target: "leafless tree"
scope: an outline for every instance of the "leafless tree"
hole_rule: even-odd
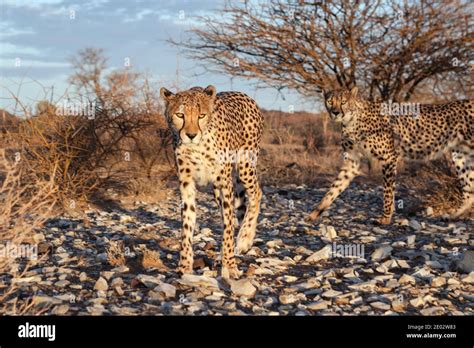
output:
[[[189,38],[179,42],[171,40],[173,44],[182,46],[186,54],[202,64],[208,71],[228,73],[233,76],[255,79],[279,90],[286,88],[295,89],[305,96],[315,96],[320,89],[338,86],[349,87],[357,84],[366,97],[373,99],[407,101],[422,87],[440,87],[435,81],[442,83],[447,75],[456,82],[456,89],[462,95],[473,94],[472,62],[474,58],[473,41],[473,5],[468,1],[455,1],[419,0],[410,1],[354,0],[325,1],[309,0],[269,0],[264,2],[228,2],[219,14],[200,18],[205,25],[192,29]]]

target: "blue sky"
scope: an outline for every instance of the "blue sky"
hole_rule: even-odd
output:
[[[17,93],[21,82],[20,99],[27,104],[34,105],[37,100],[43,99],[44,91],[42,86],[49,87],[54,85],[54,93],[56,97],[66,89],[67,78],[72,72],[69,60],[80,49],[87,47],[103,48],[108,59],[108,67],[113,68],[122,68],[124,59],[128,57],[134,70],[150,73],[156,81],[165,86],[176,84],[177,61],[179,62],[180,87],[214,84],[218,90],[240,90],[255,98],[261,107],[269,109],[280,109],[287,111],[291,104],[295,110],[305,110],[318,111],[318,107],[314,102],[302,99],[297,93],[284,92],[284,98],[272,89],[256,89],[251,80],[235,79],[231,82],[230,75],[202,74],[202,69],[193,61],[179,55],[179,49],[167,43],[166,39],[186,37],[186,29],[200,25],[195,16],[211,14],[224,4],[224,0],[77,0],[0,0],[1,11],[0,16],[0,107],[13,112],[14,102],[6,91],[5,87]],[[20,58],[21,66],[16,66],[17,58]],[[75,18],[70,19],[73,10]]]

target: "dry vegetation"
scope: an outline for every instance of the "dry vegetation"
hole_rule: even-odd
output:
[[[262,11],[250,5],[225,7],[222,24],[213,17],[205,20],[205,24],[194,31],[195,37],[181,44],[210,70],[223,71],[233,76],[257,78],[272,87],[293,89],[310,98],[318,99],[321,87],[360,85],[368,98],[420,101],[446,99],[435,92],[443,91],[454,97],[472,95],[472,77],[466,63],[473,60],[472,37],[468,23],[471,16],[467,2],[453,6],[431,1],[388,5],[377,1],[347,2],[328,2],[323,7],[311,2],[302,2],[296,7],[289,2],[271,0]],[[174,178],[174,164],[171,149],[171,139],[159,104],[158,89],[147,76],[125,69],[113,71],[106,75],[106,61],[101,50],[84,49],[72,61],[75,72],[70,79],[70,92],[54,102],[44,100],[38,103],[34,112],[11,92],[11,98],[16,101],[17,111],[23,118],[4,112],[0,112],[0,243],[38,243],[39,229],[55,209],[78,210],[82,203],[107,203],[111,199],[156,200],[165,184]],[[342,161],[337,125],[328,123],[326,115],[298,112],[291,114],[275,111],[264,111],[265,129],[259,166],[263,184],[319,184],[336,173]],[[403,174],[410,178],[404,184],[416,187],[438,214],[459,201],[458,185],[451,167],[437,163],[411,166]],[[9,258],[0,258],[0,272],[8,277],[22,278],[34,261],[25,261],[16,269]],[[65,102],[91,106],[92,115],[72,115],[58,112],[57,106]],[[108,253],[110,265],[125,265],[124,244],[118,243],[110,246]],[[141,250],[143,267],[163,267],[158,254],[148,250]],[[20,314],[31,313],[31,304],[25,303],[19,307],[9,301],[8,313]],[[6,304],[15,287],[0,285],[0,303]],[[375,166],[369,166],[371,173],[378,173]],[[381,6],[387,9],[386,13],[379,12]],[[452,65],[454,57],[461,63]]]
[[[418,0],[414,1],[376,1],[372,0],[354,1],[292,1],[270,0],[263,2],[228,2],[218,17],[208,16],[201,18],[204,24],[191,30],[192,35],[180,42],[172,42],[181,47],[207,70],[247,78],[257,78],[266,84],[279,90],[286,88],[295,89],[307,96],[317,98],[318,91],[322,88],[358,86],[363,95],[372,99],[407,101],[425,87],[433,94],[456,90],[456,96],[472,94],[473,75],[468,72],[474,56],[472,36],[472,3],[465,1]]]
[[[333,174],[342,162],[342,156],[339,144],[339,131],[333,128],[337,125],[330,124],[327,128],[325,114],[316,114],[305,112],[290,113],[275,111],[264,111],[265,127],[262,144],[262,153],[260,161],[263,183],[274,184],[283,183],[310,184],[321,180],[321,174]]]
[[[16,252],[23,246],[37,246],[42,236],[38,231],[50,215],[56,201],[57,188],[53,180],[44,180],[40,178],[20,161],[13,161],[8,159],[4,149],[0,149],[0,176],[2,180],[0,187],[0,243],[2,250],[0,257],[0,274],[11,279],[18,280],[24,277],[27,273],[29,268],[40,261],[37,253],[35,259],[33,254],[21,259],[20,264],[14,262],[17,256]],[[8,287],[3,280],[0,284],[0,301],[3,313],[8,313],[16,315],[29,314],[40,314],[36,311],[32,311],[32,305],[28,302],[17,303],[17,299],[11,297],[17,287],[16,282],[12,281]],[[56,167],[51,169],[55,171]]]

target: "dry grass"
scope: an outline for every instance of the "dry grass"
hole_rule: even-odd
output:
[[[126,263],[126,259],[124,245],[123,241],[110,241],[109,246],[106,251],[107,253],[108,263],[112,266],[124,266]]]
[[[55,195],[57,188],[53,180],[44,181],[36,177],[21,160],[16,162],[8,157],[4,149],[0,149],[0,175],[1,179],[0,194],[0,242],[3,249],[7,245],[18,247],[23,247],[27,245],[38,247],[38,231],[51,214],[55,203]],[[0,302],[2,306],[2,312],[17,315],[33,315],[42,313],[29,300],[19,301],[14,294],[18,289],[18,281],[27,276],[29,268],[41,261],[37,255],[30,255],[26,258],[17,259],[7,253],[0,255],[0,273],[3,279],[0,289]],[[56,166],[51,169],[56,170]]]
[[[460,183],[454,171],[451,167],[447,158],[423,163],[413,163],[407,164],[403,181],[403,185],[415,189],[419,193],[422,202],[420,209],[425,209],[429,207],[433,209],[433,216],[440,216],[454,212],[462,203],[462,191]]]
[[[262,180],[265,184],[291,183],[298,184],[311,184],[320,181],[321,175],[331,174],[336,172],[342,162],[342,155],[338,143],[340,136],[338,130],[327,124],[324,114],[316,114],[304,112],[296,112],[292,114],[274,111],[264,111],[265,127],[262,142],[262,148],[259,166]]]
[[[159,252],[152,250],[150,250],[144,246],[140,248],[140,250],[143,254],[142,259],[142,267],[145,269],[154,268],[162,270],[167,270],[167,267],[166,267],[161,259],[160,254]]]

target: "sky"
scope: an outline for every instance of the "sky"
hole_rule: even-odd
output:
[[[0,107],[14,113],[15,103],[8,90],[18,95],[23,104],[34,105],[46,95],[51,96],[51,86],[54,86],[54,101],[67,88],[67,78],[73,72],[69,61],[81,48],[92,47],[104,49],[109,69],[122,69],[127,57],[134,70],[150,74],[156,83],[166,87],[176,85],[176,76],[178,71],[180,88],[214,84],[218,91],[235,90],[244,92],[253,97],[262,108],[269,109],[319,111],[317,104],[290,91],[279,93],[272,89],[255,89],[255,81],[238,78],[231,79],[229,75],[204,73],[196,62],[183,56],[179,48],[168,43],[169,38],[179,39],[187,37],[189,28],[201,25],[196,17],[202,15],[216,16],[216,9],[224,5],[224,0],[4,0],[0,0]]]

